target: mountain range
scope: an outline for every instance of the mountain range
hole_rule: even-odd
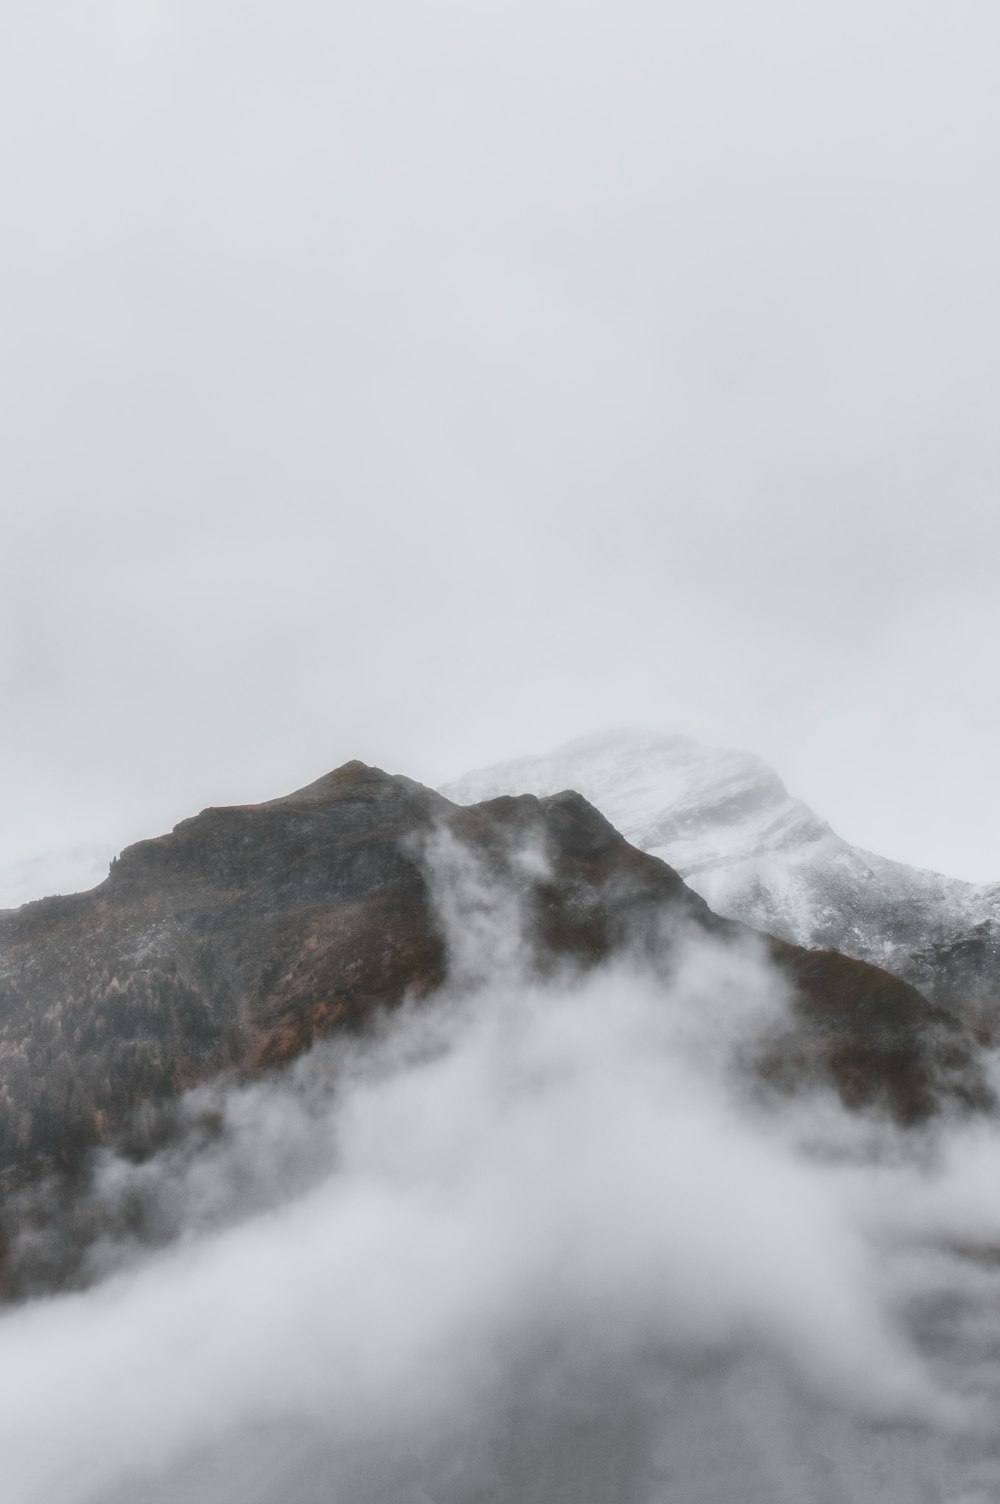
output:
[[[598,967],[614,955],[639,956],[665,976],[691,936],[764,949],[793,998],[790,1026],[752,1063],[761,1080],[785,1091],[831,1085],[848,1106],[876,1108],[907,1124],[928,1117],[943,1101],[971,1108],[991,1101],[973,1035],[959,1018],[886,970],[828,949],[807,949],[718,915],[663,859],[631,843],[578,791],[495,797],[465,806],[401,776],[351,762],[291,795],[257,805],[207,809],[161,837],[130,846],[116,859],[106,880],[88,893],[39,900],[0,914],[0,1173],[16,1188],[44,1170],[74,1176],[90,1150],[105,1143],[131,1155],[149,1153],[170,1131],[172,1104],[200,1082],[244,1080],[292,1061],[320,1037],[375,1028],[386,1009],[434,991],[457,974],[440,917],[440,842],[461,856],[452,884],[471,886],[471,903],[460,918],[474,941],[481,922],[507,933],[537,975]],[[18,1289],[19,1272],[8,1269],[8,1289]]]
[[[440,789],[452,801],[466,805],[505,794],[549,795],[567,789],[579,790],[633,845],[669,863],[716,913],[804,947],[829,948],[894,972],[992,1037],[1000,996],[1000,883],[976,884],[907,865],[849,844],[803,801],[789,794],[777,773],[751,753],[711,747],[687,736],[623,730],[581,738],[544,755],[523,757],[468,773]],[[20,861],[0,870],[0,910],[53,894],[72,894],[102,881],[115,854],[110,847],[91,844]]]

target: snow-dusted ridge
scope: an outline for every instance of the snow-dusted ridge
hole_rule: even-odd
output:
[[[687,736],[623,730],[577,739],[544,756],[529,757],[471,772],[440,790],[459,804],[515,793],[547,794],[574,787],[601,810],[631,842],[667,861],[717,912],[802,945],[832,948],[900,972],[935,992],[952,990],[940,985],[941,955],[977,936],[992,955],[1000,942],[1000,884],[977,885],[908,866],[848,844],[802,801],[791,796],[776,773],[755,755],[707,746]]]

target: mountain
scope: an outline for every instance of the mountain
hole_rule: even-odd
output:
[[[453,968],[435,907],[426,843],[443,831],[519,897],[529,917],[525,940],[540,972],[556,964],[595,965],[623,946],[667,956],[680,929],[737,940],[741,927],[716,916],[667,864],[629,844],[598,810],[577,793],[499,798],[466,808],[405,778],[352,762],[290,796],[253,806],[207,809],[164,836],[126,848],[99,887],[75,896],[46,899],[0,914],[0,1168],[71,1163],[79,1152],[128,1128],[140,1142],[152,1132],[156,1106],[221,1073],[250,1074],[291,1060],[321,1034],[366,1027],[379,1009],[436,989]],[[951,1017],[898,979],[858,961],[773,941],[769,952],[796,989],[797,1027],[771,1065],[787,1081],[825,1075],[852,1104],[881,1103],[902,1120],[926,1115],[941,1094],[982,1095],[970,1041]]]
[[[716,912],[805,947],[831,948],[897,973],[942,1003],[959,1008],[980,1026],[988,1025],[1000,996],[1000,884],[976,885],[905,865],[852,846],[800,800],[790,795],[776,773],[752,754],[706,746],[689,737],[621,730],[574,741],[547,755],[527,757],[473,772],[443,787],[442,792],[458,803],[472,803],[516,790],[546,795],[571,786],[600,808],[631,843],[671,864]]]

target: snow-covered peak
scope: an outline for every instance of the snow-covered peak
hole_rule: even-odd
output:
[[[923,964],[912,959],[983,926],[1000,933],[1000,885],[978,886],[905,865],[849,845],[803,802],[789,794],[777,774],[753,754],[703,745],[690,737],[618,730],[572,742],[547,755],[525,758],[470,773],[441,789],[458,803],[470,803],[508,793],[548,794],[573,787],[596,805],[632,843],[666,860],[719,912],[803,945],[831,947],[917,977]]]
[[[598,806],[633,844],[660,855],[686,874],[768,850],[781,850],[830,835],[829,828],[803,802],[790,796],[774,770],[750,753],[706,746],[687,736],[623,730],[577,739],[544,756],[524,758],[467,774],[441,791],[458,803],[471,803],[513,791],[544,795],[573,787]]]

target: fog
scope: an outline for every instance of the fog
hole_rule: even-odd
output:
[[[253,0],[44,0],[6,15],[0,57],[3,469],[0,565],[0,865],[86,842],[119,844],[167,827],[206,804],[273,797],[354,756],[438,784],[467,769],[618,723],[647,725],[756,749],[852,842],[962,877],[996,880],[1000,827],[993,787],[1000,731],[991,685],[998,626],[997,430],[998,12],[987,0],[945,6],[890,0],[567,4],[560,0],[356,4]]]
[[[137,1165],[103,1155],[88,1193],[108,1232],[90,1249],[89,1284],[77,1293],[31,1301],[0,1319],[0,1444],[4,1498],[12,1504],[142,1504],[182,1497],[193,1504],[412,1501],[712,1501],[738,1496],[749,1504],[985,1499],[995,1496],[1000,1215],[994,1202],[1000,1139],[993,1124],[953,1121],[916,1133],[845,1113],[824,1093],[776,1100],[750,1068],[757,1049],[786,1023],[789,998],[755,948],[682,938],[661,965],[624,956],[600,970],[537,981],[515,890],[497,885],[451,837],[441,836],[425,852],[449,946],[451,985],[433,1000],[406,1005],[364,1039],[327,1041],[287,1072],[242,1088],[205,1088],[188,1102],[192,1126],[211,1114],[217,1126]],[[153,1248],[115,1230],[131,1224],[154,1228]],[[545,854],[525,851],[521,870],[538,876]]]

